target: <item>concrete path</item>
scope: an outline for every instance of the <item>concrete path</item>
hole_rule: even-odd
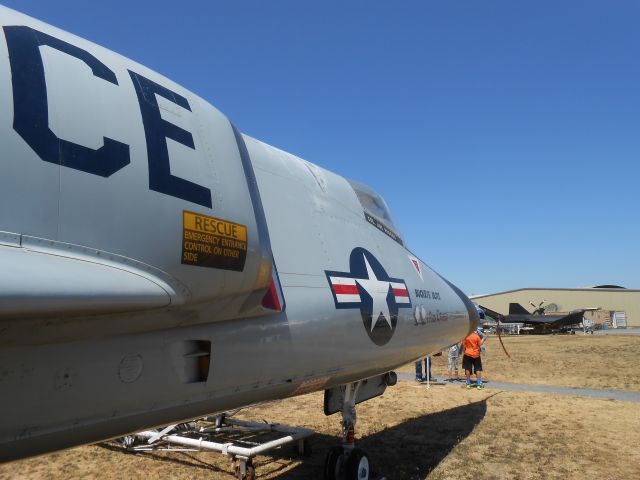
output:
[[[514,391],[532,392],[565,395],[570,395],[583,397],[605,399],[634,402],[640,403],[640,392],[636,392],[619,390],[605,390],[582,388],[576,388],[546,385],[520,384],[490,381],[484,385],[488,389],[496,389]],[[464,382],[448,382],[444,377],[437,378],[436,376],[435,381],[445,383],[445,387],[454,386],[461,386]],[[398,379],[404,381],[414,381],[415,375],[407,373],[398,373]]]
[[[601,336],[607,335],[616,336],[635,336],[640,335],[640,328],[635,327],[633,328],[618,329],[600,330],[594,331],[594,335]]]

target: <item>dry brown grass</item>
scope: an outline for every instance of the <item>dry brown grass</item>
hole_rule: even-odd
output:
[[[511,354],[511,360],[505,355],[496,336],[489,336],[486,342],[487,352],[482,358],[483,366],[483,377],[489,380],[517,383],[539,384],[582,388],[640,390],[640,383],[637,379],[637,365],[640,354],[640,336],[600,336],[576,334],[577,335],[542,335],[502,336],[507,351]],[[432,373],[436,376],[447,376],[446,353],[439,357],[433,357]],[[398,370],[402,372],[414,372],[414,366],[410,364]]]
[[[384,396],[361,404],[358,409],[358,443],[373,458],[374,478],[401,479],[460,479],[471,475],[475,479],[583,479],[587,478],[624,479],[640,478],[640,415],[637,403],[504,391],[488,388],[482,392],[452,386],[427,388],[411,382],[402,382],[386,391]],[[233,479],[230,461],[218,454],[196,453],[167,455],[160,453],[131,455],[97,446],[90,446],[0,465],[0,479],[115,479],[128,478]],[[303,462],[289,450],[282,450],[273,457],[259,457],[256,462],[258,478],[283,480],[320,478],[325,454],[339,439],[339,416],[325,417],[322,413],[322,393],[316,393],[245,410],[241,416],[257,420],[264,419],[314,428],[318,433],[312,439],[314,454]],[[574,351],[572,361],[583,370],[591,365],[604,364],[618,341],[626,350],[639,347],[637,341],[621,337],[606,340],[565,337],[532,337],[510,340],[508,346],[519,362],[507,380],[515,382],[532,381],[523,371],[537,371],[539,383],[570,385],[583,386],[620,386],[619,382],[608,382],[605,375],[595,375],[592,384],[580,384],[582,376],[572,372],[560,383],[555,369],[544,370],[555,361],[564,361],[567,351]],[[488,370],[496,379],[499,360],[489,356]],[[541,349],[550,353],[541,367],[538,353]],[[500,345],[489,340],[489,355],[495,354]]]

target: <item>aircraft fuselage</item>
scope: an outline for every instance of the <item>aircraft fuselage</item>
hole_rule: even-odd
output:
[[[409,252],[376,192],[241,133],[220,112],[199,97],[149,69],[98,46],[6,8],[0,7],[0,166],[0,255],[3,265],[0,286],[0,460],[8,460],[114,437],[154,426],[263,401],[307,393],[384,373],[430,352],[442,349],[465,337],[478,319],[468,298]]]

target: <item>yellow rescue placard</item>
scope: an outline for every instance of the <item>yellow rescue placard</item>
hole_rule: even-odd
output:
[[[247,250],[247,227],[240,224],[188,211],[183,211],[183,229],[182,264],[192,265],[236,271],[243,271],[245,262]]]

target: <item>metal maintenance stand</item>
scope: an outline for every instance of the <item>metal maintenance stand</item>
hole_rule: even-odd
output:
[[[235,419],[222,415],[210,416],[186,423],[170,425],[160,430],[150,430],[139,432],[117,440],[118,444],[129,452],[164,451],[176,452],[195,451],[208,451],[217,452],[230,456],[235,465],[235,473],[238,480],[255,480],[255,469],[252,460],[256,455],[263,454],[273,449],[296,442],[299,454],[305,456],[311,453],[310,445],[306,439],[316,432],[309,429],[276,424],[262,423]]]

